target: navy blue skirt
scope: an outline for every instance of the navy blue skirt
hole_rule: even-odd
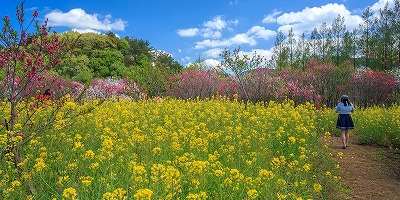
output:
[[[350,114],[339,114],[337,121],[336,128],[343,130],[347,130],[354,129],[354,124],[352,118]]]

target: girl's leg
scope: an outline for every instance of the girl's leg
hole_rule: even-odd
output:
[[[347,147],[348,146],[349,136],[349,130],[345,130],[345,139],[346,137],[345,142],[345,146]]]
[[[342,148],[346,148],[346,143],[347,145],[346,140],[347,142],[346,137],[346,130],[341,130],[341,134],[342,144],[343,144]]]

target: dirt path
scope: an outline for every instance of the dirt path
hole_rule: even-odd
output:
[[[356,139],[350,137],[349,147],[346,149],[342,149],[341,141],[340,137],[332,137],[331,146],[332,150],[335,156],[339,152],[343,153],[342,159],[338,159],[340,166],[344,173],[342,177],[345,185],[348,189],[342,199],[377,200],[400,200],[400,153],[395,151],[382,148],[356,144]]]

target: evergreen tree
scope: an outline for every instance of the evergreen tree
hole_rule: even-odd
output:
[[[336,66],[339,66],[340,58],[342,56],[343,50],[343,38],[345,35],[346,30],[345,21],[344,17],[338,15],[333,21],[330,31],[332,37],[333,49],[334,57],[335,63]]]
[[[287,66],[288,54],[287,46],[285,44],[286,36],[284,35],[282,31],[279,31],[276,38],[274,47],[273,52],[273,59],[275,60],[276,64],[276,68],[279,69],[285,68]]]
[[[365,67],[369,68],[369,64],[371,53],[371,35],[372,35],[374,31],[373,18],[373,14],[374,14],[370,7],[367,7],[363,12],[361,16],[363,20],[363,21],[359,26],[360,36],[358,41],[358,45],[361,49],[362,54],[365,59]]]

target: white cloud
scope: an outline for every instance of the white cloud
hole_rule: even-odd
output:
[[[271,59],[271,58],[273,54],[273,48],[269,49],[252,49],[252,52],[248,52],[247,54],[249,55],[253,55],[255,51],[256,54],[261,56],[267,59],[267,60]]]
[[[222,40],[211,40],[209,39],[198,42],[195,43],[195,49],[211,48],[222,47],[226,47],[235,45],[239,45],[246,44],[252,46],[256,45],[257,42],[256,41],[253,37],[250,37],[246,34],[237,34],[231,38]]]
[[[253,46],[257,44],[257,40],[255,39],[263,39],[267,40],[276,35],[276,32],[271,30],[265,29],[264,27],[258,26],[254,26],[251,28],[245,33],[236,34],[236,35],[232,37],[227,39],[213,40],[208,39],[201,41],[195,43],[195,49],[211,48],[224,47],[234,46],[237,45],[237,46],[245,44],[248,45]]]
[[[276,20],[276,16],[277,16],[282,12],[280,11],[274,10],[273,13],[271,13],[265,17],[264,18],[262,21],[262,23],[275,23],[277,19]]]
[[[92,29],[78,29],[74,28],[71,30],[79,33],[91,33],[102,34],[100,32]]]
[[[227,22],[220,17],[222,16],[217,16],[213,18],[213,20],[205,22],[203,25],[204,25],[204,27],[212,29],[222,30],[222,29],[226,28],[227,24]]]
[[[202,32],[202,36],[205,38],[220,38],[222,35],[221,31],[215,31],[214,29],[206,28],[207,29],[203,29]]]
[[[233,37],[229,39],[228,38],[228,42],[232,45],[229,46],[234,45],[247,44],[253,46],[257,44],[256,40],[252,37],[251,37],[247,34],[238,34]]]
[[[230,29],[229,25],[231,25],[235,26],[239,24],[238,20],[229,21],[225,21],[221,16],[216,16],[211,20],[207,21],[203,23],[203,27],[201,28],[178,29],[177,34],[183,37],[192,37],[197,35],[201,35],[204,38],[217,39],[222,37],[222,31],[225,29]]]
[[[191,28],[187,29],[180,29],[177,31],[178,35],[182,36],[183,37],[191,37],[197,35],[197,34],[199,31],[199,29],[195,28]]]
[[[383,9],[387,2],[389,6],[389,7],[393,7],[394,3],[394,1],[392,0],[380,0],[371,6],[371,10],[376,14],[377,14],[379,13],[379,9]]]
[[[186,63],[191,61],[191,57],[187,56],[184,56],[186,57],[179,59],[182,61],[180,62]]]
[[[198,49],[202,49],[208,47],[214,48],[217,47],[223,46],[223,42],[220,40],[215,40],[205,39],[207,40],[200,41],[195,43],[195,47],[193,48]]]
[[[239,3],[239,0],[233,0],[235,1],[230,1],[229,5],[231,6],[235,5]]]
[[[319,7],[305,8],[299,12],[295,12],[285,13],[277,17],[277,24],[283,25],[277,29],[287,33],[292,27],[295,35],[299,35],[303,33],[309,33],[315,28],[319,28],[322,23],[326,22],[329,27],[335,18],[339,15],[345,18],[345,24],[347,30],[351,30],[357,27],[362,20],[360,16],[356,15],[352,15],[350,11],[342,4],[331,3]]]
[[[203,64],[210,69],[217,68],[220,63],[220,61],[213,59],[207,59],[203,61]]]
[[[197,63],[194,65],[198,65],[197,66],[202,68],[200,69],[210,70],[214,69],[218,69],[219,64],[220,66],[220,61],[213,59],[207,59],[200,62],[201,63]],[[190,63],[186,64],[186,67],[188,67],[192,65],[195,63],[189,62]]]
[[[213,48],[211,49],[210,49],[204,52],[203,55],[205,55],[205,57],[210,58],[218,58],[223,50],[224,49],[218,48]]]
[[[249,31],[248,29],[247,34],[250,35],[254,35],[255,38],[259,38],[267,40],[276,35],[276,32],[271,30],[265,29],[265,27],[258,26],[253,26]]]
[[[81,30],[90,29],[100,31],[124,30],[127,24],[128,23],[121,19],[117,19],[112,21],[112,15],[107,15],[101,20],[99,14],[87,14],[84,10],[80,8],[76,8],[69,11],[65,13],[59,10],[55,10],[45,15],[45,19],[46,17],[50,26],[64,26],[77,29],[77,30]]]

